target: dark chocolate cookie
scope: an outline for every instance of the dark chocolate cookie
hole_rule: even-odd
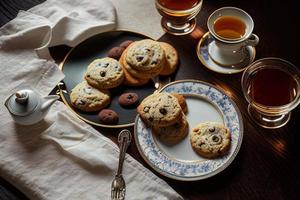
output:
[[[121,56],[123,52],[125,49],[126,48],[120,47],[112,47],[114,48],[110,49],[107,55],[108,57],[113,58],[118,60]]]
[[[115,111],[108,109],[105,109],[101,110],[98,116],[99,116],[99,119],[101,123],[106,124],[116,124],[118,123],[118,119],[119,119],[118,115]]]
[[[119,103],[120,105],[125,107],[129,107],[137,105],[137,104],[139,100],[139,96],[135,93],[125,93],[121,95],[118,100],[119,100]]]
[[[131,40],[127,40],[125,41],[120,44],[120,47],[122,47],[126,49],[126,48],[132,43],[134,42]]]

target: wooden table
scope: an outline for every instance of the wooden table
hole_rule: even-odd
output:
[[[294,2],[276,0],[272,1],[262,0],[245,1],[233,0],[224,1],[214,0],[206,0],[197,18],[198,28],[191,35],[179,37],[166,34],[159,40],[173,44],[179,52],[181,60],[180,68],[177,73],[173,76],[173,80],[188,79],[202,80],[217,85],[227,91],[238,106],[243,115],[244,125],[244,137],[242,146],[238,155],[231,165],[221,173],[209,179],[192,182],[175,181],[158,174],[147,165],[139,154],[135,145],[131,145],[128,152],[136,159],[164,180],[186,199],[286,199],[300,199],[300,106],[294,110],[290,121],[285,127],[274,130],[267,130],[259,127],[252,121],[247,112],[247,104],[242,94],[240,82],[242,74],[230,75],[224,75],[213,72],[204,67],[197,58],[195,47],[201,37],[207,30],[206,21],[208,17],[215,9],[225,6],[233,6],[241,8],[251,15],[255,23],[254,31],[260,38],[260,42],[256,49],[257,53],[256,59],[267,57],[277,57],[285,59],[300,67],[299,49],[300,45],[300,33],[299,29],[300,19],[298,8]],[[27,9],[43,0],[0,0],[0,26],[13,18],[19,9]],[[25,197],[8,183],[2,179],[0,183],[0,199],[24,199]],[[51,49],[54,58],[59,62],[70,48],[64,46],[60,46]],[[101,133],[115,141],[119,130],[97,128]]]

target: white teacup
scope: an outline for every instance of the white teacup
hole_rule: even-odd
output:
[[[212,59],[217,63],[224,66],[231,66],[243,62],[248,55],[248,52],[245,47],[250,46],[256,46],[259,41],[259,37],[252,33],[254,27],[254,23],[250,15],[244,11],[238,8],[232,7],[224,7],[215,11],[210,15],[208,19],[207,24],[210,34],[214,39],[209,45],[209,54]],[[239,37],[236,37],[228,35],[224,35],[218,34],[216,30],[216,24],[218,19],[219,21],[222,17],[225,18],[232,18],[240,23],[244,27],[243,32]],[[226,28],[228,33],[233,32],[234,34],[234,30],[230,30],[230,26],[234,27],[233,23],[229,26],[225,23],[218,27],[225,27],[224,31]]]

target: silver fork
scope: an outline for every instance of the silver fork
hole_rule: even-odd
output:
[[[112,182],[111,189],[111,199],[114,200],[124,200],[125,198],[126,189],[126,185],[122,175],[122,171],[123,165],[124,160],[126,151],[131,141],[131,132],[125,129],[120,132],[118,138],[118,142],[120,150],[119,157],[118,169],[114,179]]]

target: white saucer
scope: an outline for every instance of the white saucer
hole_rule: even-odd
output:
[[[256,52],[255,48],[251,46],[247,46],[246,49],[247,56],[246,57],[243,61],[243,62],[236,64],[228,66],[225,66],[218,63],[213,60],[209,55],[209,44],[213,42],[213,38],[210,36],[209,32],[206,32],[199,42],[196,49],[198,58],[204,66],[213,71],[224,74],[232,74],[242,72],[247,66],[253,62],[255,58]]]

